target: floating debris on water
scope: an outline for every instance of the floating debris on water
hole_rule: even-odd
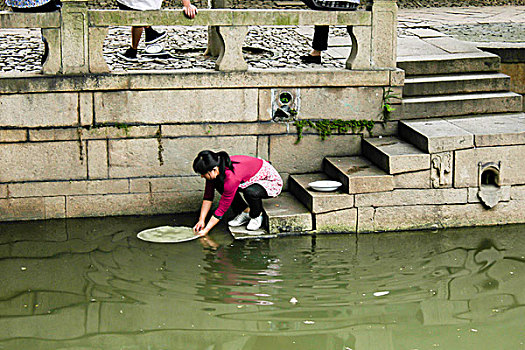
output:
[[[377,292],[374,292],[373,295],[377,297],[380,296],[388,295],[391,292],[387,291],[381,291]]]

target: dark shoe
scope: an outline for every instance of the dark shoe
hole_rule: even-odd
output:
[[[117,56],[120,58],[130,62],[138,62],[137,54],[137,50],[130,47],[123,53],[117,53]]]
[[[301,61],[304,63],[310,63],[321,64],[321,56],[303,55],[304,56],[300,56]]]
[[[151,28],[146,30],[145,31],[145,41],[146,45],[149,45],[157,42],[163,39],[167,36],[167,32],[158,32]]]

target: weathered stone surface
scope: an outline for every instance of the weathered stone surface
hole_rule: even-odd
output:
[[[72,141],[77,140],[85,135],[82,130],[79,136],[79,128],[65,128],[67,129],[59,128],[53,128],[51,129],[33,129],[29,130],[29,141]]]
[[[431,187],[430,174],[430,170],[421,171],[406,173],[398,174],[394,175],[394,188],[407,189],[425,189]]]
[[[523,201],[513,200],[514,201],[500,203],[492,209],[486,209],[482,204],[446,205],[426,205],[395,207],[383,207],[375,209],[373,229],[375,231],[405,230],[429,228],[498,225],[525,222],[525,213],[522,209],[525,204]]]
[[[313,230],[312,216],[309,211],[290,194],[285,192],[275,198],[269,199],[264,202],[264,209],[268,217],[268,230],[270,234],[300,233]]]
[[[126,89],[131,91],[142,90],[183,89],[215,89],[219,86],[226,89],[254,88],[259,89],[263,88],[268,89],[283,85],[283,81],[286,81],[286,86],[291,88],[310,87],[336,87],[343,88],[350,87],[373,86],[381,87],[389,85],[390,77],[390,70],[374,71],[368,70],[347,72],[347,70],[320,70],[316,69],[294,70],[292,71],[284,69],[271,71],[265,70],[256,70],[244,72],[203,72],[184,70],[184,74],[160,73],[152,74],[148,72],[132,74],[98,75],[83,75],[65,76],[58,79],[54,76],[34,76],[30,79],[17,77],[8,77],[2,78],[2,85],[0,85],[0,93],[15,93],[22,91],[27,93],[72,92],[78,92],[78,87],[82,86],[84,91],[94,90],[99,91],[112,91]],[[194,101],[194,96],[190,100]]]
[[[257,141],[257,157],[267,160],[269,160],[269,158],[270,138],[267,136],[258,136]]]
[[[289,191],[293,194],[313,213],[322,213],[330,211],[352,208],[354,205],[354,196],[337,191],[335,192],[319,192],[307,187],[310,182],[322,180],[331,180],[326,174],[320,173],[316,173],[314,174],[292,175],[291,174],[289,182]]]
[[[371,70],[372,60],[371,56],[372,54],[372,28],[367,26],[351,26],[349,32],[352,42],[352,50],[345,64],[346,68],[356,71],[357,70]]]
[[[514,145],[525,144],[525,113],[520,114],[506,115],[498,115],[477,117],[454,119],[447,120],[451,123],[473,134],[476,147],[484,147],[508,145]]]
[[[343,190],[350,194],[389,191],[393,190],[393,176],[385,173],[367,160],[361,157],[329,157],[324,159],[323,169],[330,177],[343,183]]]
[[[422,40],[415,40],[410,37],[401,37],[397,39],[399,44],[397,50],[397,66],[406,71],[407,75],[416,75],[425,74],[426,64],[420,64],[419,62],[424,58],[421,56],[413,56],[415,52],[419,52],[417,51],[428,53],[424,56],[425,58],[429,55],[441,56],[442,57],[447,54],[444,50],[438,48]]]
[[[392,68],[396,67],[397,49],[397,6],[396,2],[376,1],[373,6],[372,27],[372,67],[377,68]]]
[[[239,154],[256,155],[257,138],[253,135],[243,137],[216,137],[165,139],[161,139],[160,144],[158,139],[109,140],[109,172],[111,178],[158,176],[194,175],[192,164],[195,157],[201,150],[208,149],[217,151],[225,150],[232,155]]]
[[[423,59],[421,56],[411,56],[399,57],[397,61],[397,66],[405,71],[407,75],[428,75],[437,74],[460,73],[471,71],[476,72],[493,72],[499,70],[500,60],[497,55],[484,52],[471,52],[469,53],[447,54],[444,58],[442,54],[431,55],[425,55]],[[434,47],[429,44],[428,47]]]
[[[247,71],[248,65],[244,59],[242,50],[242,46],[249,28],[248,26],[222,26],[217,28],[224,44],[224,50],[221,50],[216,62],[215,69],[223,72],[242,71]]]
[[[402,70],[398,68],[397,69],[390,71],[390,85],[393,86],[403,86],[405,83],[405,72]]]
[[[108,178],[108,148],[106,140],[97,140],[95,141],[91,140],[87,141],[88,153],[88,177],[91,179],[99,179]]]
[[[280,172],[295,173],[303,173],[321,171],[322,165],[322,161],[325,156],[336,156],[360,154],[361,135],[332,135],[324,141],[320,139],[318,135],[303,135],[303,139],[299,143],[295,143],[297,139],[297,135],[286,135],[284,136],[270,136],[270,160],[275,168]]]
[[[162,130],[163,136],[169,137],[192,136],[229,136],[252,135],[260,135],[283,134],[288,133],[289,125],[282,123],[276,123],[272,122],[270,123],[209,123],[182,125],[163,125]]]
[[[525,186],[512,186],[511,189],[511,193],[510,195],[512,200],[514,200],[525,201]]]
[[[39,143],[0,144],[0,158],[4,164],[0,170],[0,182],[32,181],[39,180],[64,180],[85,179],[87,175],[87,168],[85,158],[85,144],[77,142],[45,142]]]
[[[124,124],[118,124],[114,126],[100,126],[92,127],[88,129],[83,131],[83,135],[84,139],[110,139],[133,138],[140,138],[155,137],[159,129],[159,126],[149,126],[145,125],[135,126]]]
[[[0,198],[5,198],[7,197],[9,192],[8,185],[6,184],[0,184]]]
[[[18,198],[0,199],[0,216],[3,221],[27,220],[42,219],[46,219],[45,210],[45,199],[42,197],[34,198]]]
[[[522,111],[522,96],[513,92],[487,92],[483,93],[478,93],[419,97],[408,97],[403,99],[402,107],[392,112],[392,119],[409,119],[429,117],[437,117],[458,116],[472,114],[503,113],[512,112],[518,112]]]
[[[65,204],[66,200],[64,196],[57,196],[53,197],[45,197],[44,201],[45,211],[45,219],[66,218],[66,206]]]
[[[497,163],[501,160],[500,185],[514,185],[525,184],[525,164],[523,161],[523,155],[525,151],[525,145],[520,145],[516,146],[486,147],[465,150],[460,150],[455,152],[454,172],[454,187],[477,187],[479,184],[479,176],[478,163],[484,163],[493,162]]]
[[[182,177],[149,178],[135,179],[130,179],[130,193],[148,193],[153,192],[155,193],[176,191],[182,189],[186,191],[204,191],[205,180],[198,176],[184,176]]]
[[[395,174],[422,170],[430,168],[430,155],[421,151],[411,144],[403,141],[395,137],[385,137],[381,138],[364,138],[362,145],[362,154],[370,160],[380,168],[389,174]]]
[[[257,108],[258,95],[256,89],[207,89],[205,90],[173,90],[139,91],[99,92],[95,93],[95,113],[97,122],[134,123],[158,123],[191,122],[195,120],[195,116],[199,116],[199,121],[221,122],[242,121],[256,121],[258,117]],[[197,101],[208,101],[208,103],[197,103]],[[125,115],[121,112],[125,110]]]
[[[336,118],[345,120],[356,119],[380,120],[382,116],[381,112],[382,100],[382,89],[373,87],[351,87],[349,88],[303,88],[300,90],[301,98],[300,115],[302,119],[321,118],[331,119]]]
[[[80,105],[79,113],[79,117],[80,125],[84,126],[88,126],[93,124],[93,93],[79,93],[79,107]]]
[[[458,40],[450,37],[443,37],[426,38],[425,41],[430,44],[444,50],[449,53],[456,54],[460,53],[481,52],[481,50],[478,50],[475,44],[463,41]]]
[[[414,29],[407,29],[407,32],[411,33],[419,37],[420,38],[428,38],[443,37],[447,35],[433,29],[420,28],[416,28]]]
[[[3,129],[5,130],[0,130],[0,141],[3,142],[22,142],[27,140],[27,132],[26,130],[16,129]]]
[[[357,208],[350,208],[352,209],[347,209],[324,213],[315,214],[315,228],[316,232],[327,233],[355,233],[357,230]]]
[[[398,189],[390,192],[359,194],[355,194],[355,207],[365,207],[370,206],[374,207],[395,206],[405,206],[423,204],[458,204],[467,203],[467,189],[423,189],[419,190],[405,189]]]
[[[374,232],[374,220],[375,208],[371,207],[359,207],[361,208],[356,208],[358,209],[357,228],[357,232],[359,233],[363,233]]]
[[[202,202],[202,191],[185,191],[183,192],[173,192],[134,194],[120,194],[77,196],[71,196],[67,197],[67,217],[81,217],[104,216],[127,215],[146,215],[172,213],[193,212],[198,210]]]
[[[403,92],[403,96],[407,97],[412,96],[418,96],[439,95],[465,93],[479,92],[506,91],[510,90],[510,76],[499,73],[476,73],[474,74],[450,75],[427,76],[417,77],[410,77],[406,78]]]
[[[78,124],[78,94],[74,93],[60,93],[56,94],[52,93],[32,94],[24,94],[0,95],[0,103],[2,107],[0,110],[0,126],[19,127],[63,126],[70,126]]]
[[[468,203],[481,203],[480,199],[478,195],[480,188],[478,187],[472,187],[468,188]],[[500,189],[500,201],[509,201],[511,198],[511,186],[502,186],[498,189]]]
[[[258,103],[258,116],[260,121],[270,121],[272,118],[272,89],[259,89],[258,92],[259,96]]]
[[[14,198],[19,197],[46,197],[70,195],[97,194],[129,193],[128,179],[120,179],[118,180],[106,180],[84,181],[67,181],[45,182],[37,182],[15,183],[9,185],[10,196]]]
[[[435,153],[473,147],[473,135],[459,127],[454,125],[443,119],[433,120],[426,120],[402,121],[399,124],[399,133],[402,138],[408,141],[427,153]]]

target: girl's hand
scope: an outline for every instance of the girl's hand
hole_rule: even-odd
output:
[[[190,5],[185,5],[183,6],[183,10],[184,14],[187,18],[192,19],[196,16],[197,12],[198,12],[196,7],[194,5],[188,4]]]
[[[202,230],[205,226],[205,224],[204,220],[199,220],[195,226],[194,225],[193,230],[196,234],[197,233]]]
[[[207,235],[210,230],[205,228],[199,231],[198,230],[198,234],[201,236],[203,236]]]

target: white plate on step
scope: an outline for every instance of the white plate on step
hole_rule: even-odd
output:
[[[342,186],[342,183],[338,182],[339,181],[327,180],[321,180],[319,181],[315,181],[308,184],[309,187],[316,191],[328,192],[335,191],[340,187]]]
[[[139,232],[137,235],[138,238],[145,241],[157,243],[175,243],[184,242],[196,239],[200,237],[199,235],[195,235],[192,228],[190,227],[179,226],[175,227],[169,226],[159,226],[161,227],[152,228]]]

